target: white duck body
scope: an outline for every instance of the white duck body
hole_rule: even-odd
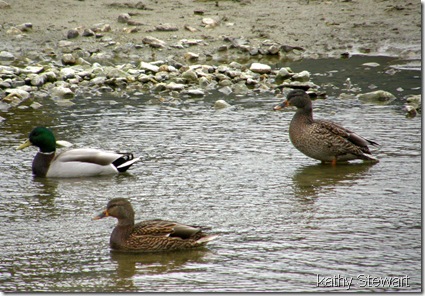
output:
[[[132,153],[109,152],[97,149],[86,148],[72,149],[60,152],[57,152],[56,147],[62,146],[70,146],[70,142],[58,141],[57,142],[52,131],[44,127],[36,127],[31,132],[27,140],[16,149],[20,150],[33,145],[40,148],[32,163],[32,171],[35,176],[42,177],[87,177],[121,173],[126,171],[134,163],[140,159],[139,157],[135,158]]]
[[[38,152],[33,161],[32,169],[34,174],[37,176],[56,177],[62,177],[66,178],[73,177],[83,177],[116,174],[125,170],[141,158],[135,158],[130,154],[121,154],[113,152],[109,152],[96,149],[84,148],[79,149],[74,149],[56,153],[48,153]]]

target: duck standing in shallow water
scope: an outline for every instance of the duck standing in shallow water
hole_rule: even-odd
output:
[[[141,158],[134,158],[131,153],[122,153],[108,152],[96,149],[83,148],[67,150],[62,152],[56,153],[56,147],[57,143],[54,135],[51,130],[44,127],[36,127],[30,132],[28,140],[21,145],[16,149],[20,150],[33,145],[39,147],[39,151],[33,159],[32,167],[32,171],[35,176],[44,177],[84,177],[114,174],[128,170],[131,165]]]
[[[299,89],[295,89],[288,94],[286,100],[280,104],[274,107],[274,110],[279,110],[287,106],[296,106],[297,110],[289,126],[289,136],[292,143],[300,152],[312,158],[325,162],[330,162],[334,165],[338,162],[359,159],[375,162],[380,161],[371,154],[368,145],[380,146],[375,141],[368,140],[345,128],[333,122],[322,120],[314,120],[311,100],[308,94],[303,90]]]
[[[149,220],[140,222],[135,225],[134,218],[134,211],[130,202],[124,198],[114,198],[109,201],[105,210],[93,218],[93,220],[101,219],[110,216],[118,219],[118,223],[112,232],[110,239],[110,247],[114,250],[137,252],[147,252],[168,251],[190,249],[204,246],[218,236],[216,235],[208,235],[203,232],[201,227],[194,226],[190,226],[171,221],[159,220]]]

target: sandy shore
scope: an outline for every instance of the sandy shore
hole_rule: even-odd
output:
[[[316,0],[298,0],[278,1],[274,0],[206,1],[182,0],[151,0],[135,1],[99,0],[95,1],[81,0],[42,1],[22,0],[4,0],[0,6],[0,50],[12,52],[15,56],[35,52],[46,52],[57,49],[60,40],[67,40],[68,30],[77,28],[81,32],[86,28],[92,28],[101,24],[108,24],[112,30],[100,34],[98,38],[79,36],[72,40],[74,49],[80,47],[94,52],[102,50],[107,47],[111,50],[121,51],[134,45],[141,44],[144,37],[151,36],[165,41],[168,47],[162,51],[162,55],[182,55],[188,51],[204,56],[213,54],[223,45],[229,45],[228,38],[239,38],[251,45],[266,43],[270,41],[283,45],[301,47],[306,50],[296,53],[305,58],[338,57],[343,53],[355,54],[360,53],[398,56],[402,58],[421,59],[421,6],[417,1],[391,0],[337,0],[322,1]],[[173,45],[182,39],[203,40],[198,45],[180,49],[168,45]],[[128,13],[131,17],[131,23],[118,23],[118,15]],[[32,23],[32,29],[21,32],[12,29],[24,23]],[[155,27],[168,23],[178,31],[158,31]],[[218,24],[210,27],[201,22],[206,18],[213,19]],[[143,50],[134,53],[148,56],[148,49]],[[102,38],[108,42],[99,42]]]

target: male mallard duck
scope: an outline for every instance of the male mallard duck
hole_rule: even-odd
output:
[[[32,165],[32,171],[35,176],[46,177],[82,177],[115,174],[120,172],[124,172],[135,162],[140,158],[134,158],[131,153],[118,153],[86,148],[74,149],[56,153],[56,149],[57,143],[54,135],[51,130],[44,127],[36,127],[31,132],[28,139],[16,149],[20,150],[32,145],[39,147],[39,151],[34,158]]]
[[[153,220],[143,221],[135,224],[134,219],[134,211],[130,202],[124,198],[114,198],[109,201],[105,210],[93,218],[93,220],[101,219],[110,216],[118,219],[118,223],[112,232],[110,239],[110,247],[114,250],[141,252],[170,251],[175,250],[189,249],[203,246],[218,236],[216,235],[208,235],[202,232],[202,228],[195,226],[190,226],[171,221],[159,220]]]
[[[304,90],[296,89],[290,92],[287,96],[287,100],[274,107],[274,110],[278,110],[287,106],[296,106],[297,110],[289,126],[289,133],[290,139],[293,144],[299,151],[312,158],[325,162],[330,162],[334,164],[339,161],[345,161],[359,159],[378,162],[378,159],[371,155],[368,145],[380,146],[376,142],[366,139],[347,129],[329,121],[313,119],[312,103],[308,94]]]

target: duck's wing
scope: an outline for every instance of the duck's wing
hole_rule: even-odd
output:
[[[77,162],[88,163],[103,166],[113,165],[117,171],[122,172],[126,171],[131,165],[140,159],[140,157],[135,158],[132,153],[119,153],[104,151],[96,149],[84,148],[74,149],[65,151],[61,153],[56,156],[55,161],[62,162]]]
[[[184,239],[194,238],[197,234],[201,232],[201,229],[196,227],[186,225],[176,222],[172,221],[158,220],[149,220],[137,223],[134,228],[133,235],[142,236],[144,235],[151,236],[178,237]]]
[[[379,144],[375,142],[360,136],[354,132],[339,125],[335,123],[330,121],[320,120],[316,120],[315,122],[318,126],[324,133],[328,133],[334,136],[340,137],[365,150],[365,152],[370,153],[368,146],[369,145],[379,146]]]
[[[100,165],[107,165],[111,164],[123,155],[116,153],[112,152],[108,152],[96,149],[82,148],[80,149],[74,149],[65,151],[60,153],[56,155],[55,161],[62,162],[82,162],[95,164]]]
[[[78,177],[102,175],[113,174],[126,171],[133,163],[139,160],[139,158],[134,158],[132,154],[122,154],[94,149],[84,148],[79,149],[72,149],[58,153],[50,164],[49,170],[47,174],[48,177]]]
[[[203,246],[218,237],[215,235],[207,235],[202,232],[200,228],[194,227],[171,221],[155,220],[141,222],[135,225],[133,231],[127,239],[125,248],[132,251],[159,251],[183,249],[188,249]]]

